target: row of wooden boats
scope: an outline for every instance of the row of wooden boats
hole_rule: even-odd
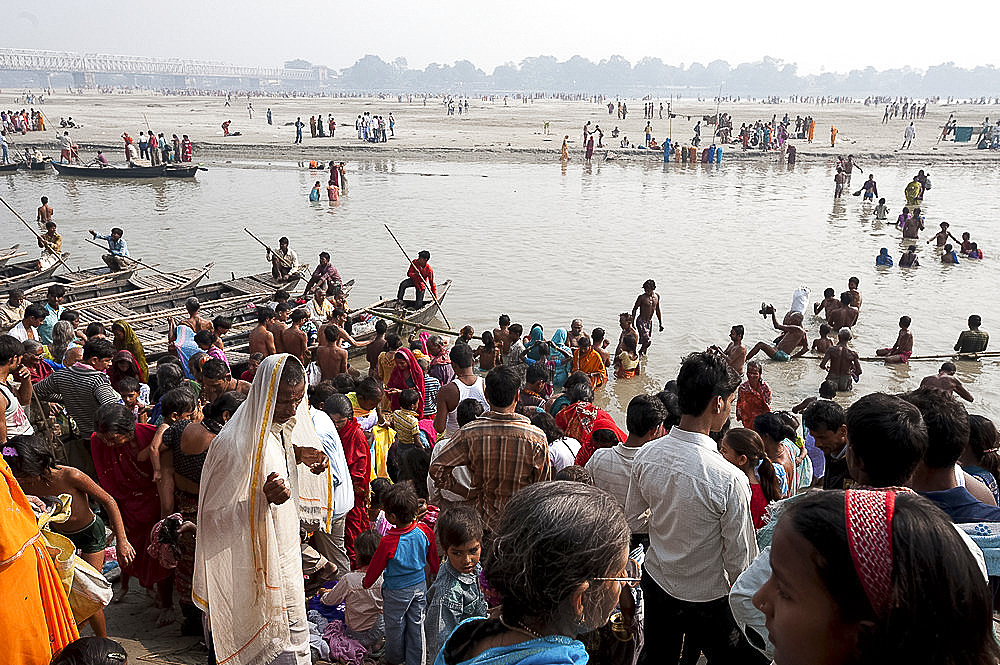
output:
[[[129,323],[142,343],[149,361],[153,362],[168,352],[168,338],[173,322],[187,317],[185,302],[195,296],[201,304],[199,315],[208,319],[223,315],[233,318],[233,326],[224,339],[226,351],[232,363],[239,363],[247,358],[250,331],[256,326],[256,309],[273,301],[276,290],[283,289],[293,294],[299,282],[309,274],[307,265],[300,266],[281,281],[275,280],[269,271],[240,277],[233,274],[230,279],[203,284],[215,264],[171,272],[161,272],[137,265],[119,272],[111,272],[107,267],[58,273],[59,263],[45,270],[33,270],[34,261],[0,264],[0,290],[23,289],[29,301],[44,301],[48,287],[59,283],[67,288],[65,306],[79,313],[82,325],[97,321],[109,327],[114,321],[123,320]],[[431,301],[416,309],[414,302],[381,299],[377,302],[351,310],[354,338],[361,343],[374,337],[374,320],[380,316],[386,317],[389,331],[402,334],[432,321],[439,305]],[[443,300],[451,286],[451,280],[439,285],[438,300]],[[354,347],[348,351],[352,359],[364,356],[365,348]],[[0,260],[8,253],[17,254],[17,245],[0,252]],[[353,279],[344,285],[344,290],[349,294],[355,284]]]
[[[48,158],[39,162],[14,162],[6,164],[0,164],[0,173],[11,173],[20,169],[45,170],[50,163],[52,168],[60,175],[96,178],[120,178],[124,179],[139,178],[157,178],[161,177],[180,178],[193,178],[199,170],[207,171],[205,167],[192,163],[164,164],[153,166],[130,165],[124,166],[94,164],[73,164],[55,161]]]

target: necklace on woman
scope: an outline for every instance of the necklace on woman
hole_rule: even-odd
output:
[[[527,627],[521,622],[516,625],[511,625],[507,623],[501,615],[499,619],[502,625],[511,631],[518,632],[535,639],[542,639],[543,636]]]

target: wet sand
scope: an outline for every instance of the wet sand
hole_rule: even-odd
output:
[[[572,162],[582,158],[582,127],[588,119],[605,131],[602,159],[609,150],[616,158],[654,158],[649,151],[622,149],[610,133],[617,125],[634,145],[644,141],[643,100],[626,100],[629,110],[626,121],[608,114],[607,106],[586,101],[538,100],[528,104],[510,98],[507,102],[470,99],[468,114],[447,116],[442,98],[398,102],[396,98],[254,98],[254,116],[250,120],[245,96],[226,108],[224,97],[168,96],[149,93],[69,95],[57,92],[40,106],[47,120],[47,131],[10,137],[15,148],[31,145],[58,156],[55,134],[60,117],[71,117],[83,127],[69,130],[85,162],[102,148],[112,162],[124,160],[121,135],[124,130],[135,138],[149,127],[166,136],[188,134],[194,144],[195,161],[208,163],[247,159],[303,160],[379,156],[488,160],[492,159],[542,161],[558,159],[563,136],[568,135]],[[842,104],[767,104],[727,101],[719,106],[722,113],[731,113],[737,134],[741,123],[784,116],[811,115],[817,120],[814,143],[794,139],[799,160],[825,160],[850,153],[860,158],[919,162],[1000,160],[1000,153],[976,150],[973,142],[937,141],[944,123],[953,112],[960,126],[980,126],[985,115],[997,119],[1000,107],[968,104],[928,104],[927,118],[914,121],[917,134],[911,149],[900,151],[904,130],[910,121],[897,118],[882,125],[884,105]],[[659,140],[671,135],[675,143],[689,144],[697,119],[717,112],[714,101],[674,100],[674,120],[658,119],[659,100],[654,100],[653,136]],[[366,111],[387,118],[390,111],[396,119],[396,132],[386,143],[372,144],[359,140],[353,126],[357,116]],[[332,113],[338,124],[335,137],[311,138],[308,118],[321,113],[326,120]],[[725,148],[724,159],[778,160],[777,153],[745,152],[733,143]],[[296,116],[306,123],[302,145],[293,145]],[[13,101],[14,90],[0,93],[0,108],[22,108]],[[222,137],[221,122],[232,119],[231,130],[242,135]],[[702,147],[710,145],[712,128],[702,125]],[[830,125],[838,127],[836,146],[830,147]],[[273,125],[266,124],[266,108],[272,109]],[[549,134],[543,133],[544,122],[550,122]]]

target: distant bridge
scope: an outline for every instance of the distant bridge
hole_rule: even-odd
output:
[[[263,83],[289,83],[312,86],[328,81],[329,73],[325,67],[314,67],[310,69],[295,69],[252,67],[213,62],[178,59],[164,59],[148,57],[99,54],[82,54],[67,52],[0,48],[0,72],[37,72],[49,75],[61,73],[73,74],[75,84],[79,87],[95,86],[95,77],[99,75],[168,77],[175,86],[188,87],[199,80],[218,84],[224,79]]]

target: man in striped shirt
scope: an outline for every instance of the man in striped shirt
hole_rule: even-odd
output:
[[[83,360],[71,366],[58,370],[34,386],[35,395],[42,401],[52,401],[59,395],[67,413],[76,423],[80,438],[66,442],[67,463],[89,473],[93,471],[93,464],[87,446],[94,429],[94,415],[100,406],[121,401],[119,395],[115,392],[105,371],[111,363],[116,352],[112,342],[106,339],[91,339],[83,346]]]
[[[501,366],[490,371],[485,380],[485,396],[491,409],[457,432],[446,449],[431,465],[429,474],[439,490],[449,490],[468,499],[481,515],[488,530],[496,529],[501,512],[512,495],[527,485],[550,479],[550,467],[546,435],[525,417],[515,412],[521,382],[516,371],[509,367]],[[472,475],[471,489],[464,487],[452,474],[453,468],[466,466]]]

